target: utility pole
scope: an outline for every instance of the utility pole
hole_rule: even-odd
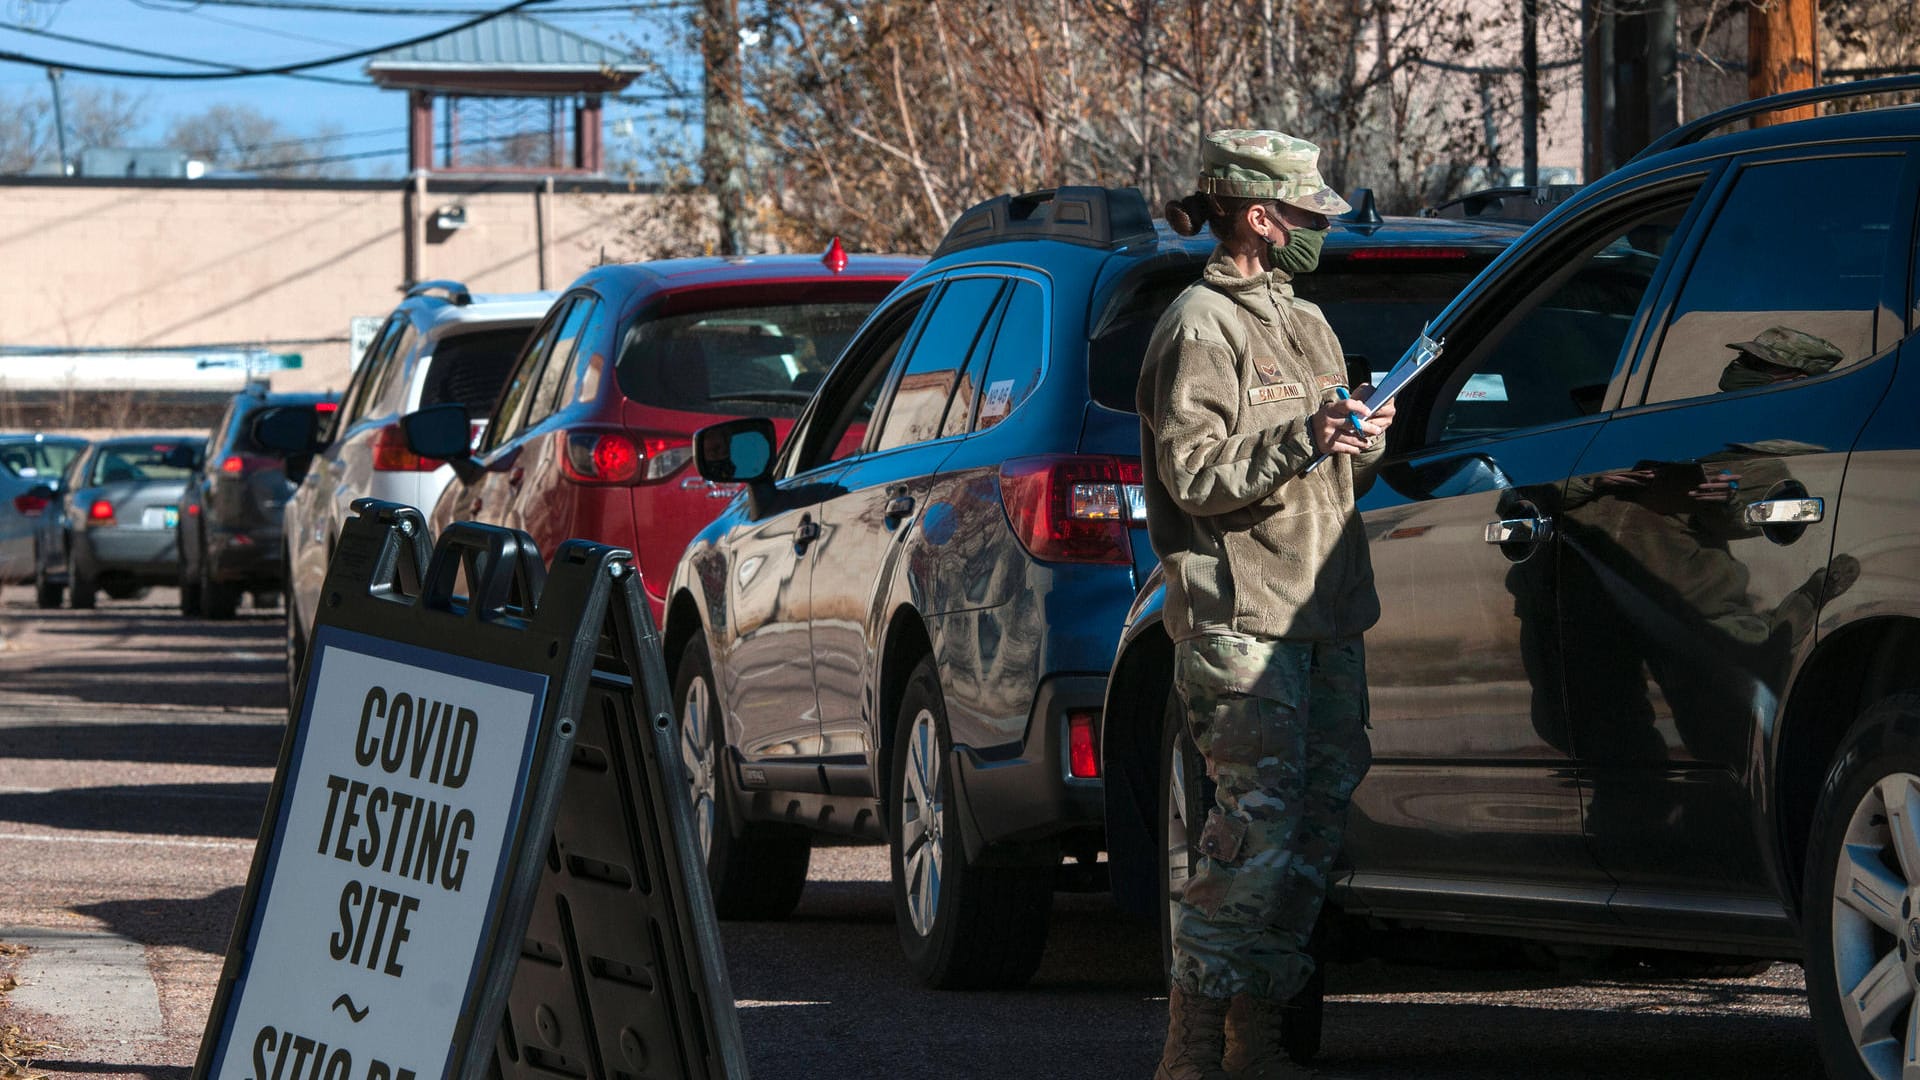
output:
[[[1537,32],[1538,16],[1538,0],[1522,0],[1522,58],[1523,170],[1525,187],[1532,188],[1539,186],[1538,133],[1540,110],[1539,65]]]
[[[1748,9],[1748,91],[1751,99],[1794,90],[1813,88],[1818,82],[1817,16],[1815,0],[1769,0]],[[1754,117],[1755,126],[1812,118],[1817,110],[1811,105]]]
[[[47,75],[51,83],[59,159],[59,175],[64,176],[70,175],[68,164],[69,159],[61,87],[62,69],[55,67],[47,67]]]
[[[746,194],[743,121],[744,105],[740,82],[740,30],[736,0],[703,0],[702,45],[705,79],[705,115],[703,169],[706,187],[718,198],[721,255],[745,254],[751,227],[751,212]]]

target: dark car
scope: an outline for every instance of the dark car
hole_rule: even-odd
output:
[[[749,488],[688,548],[671,585],[665,632],[692,795],[708,847],[710,877],[722,911],[783,916],[799,897],[815,832],[890,841],[898,934],[914,972],[935,987],[1022,984],[1040,961],[1055,884],[1092,881],[1104,841],[1102,775],[1096,751],[1107,673],[1129,600],[1156,563],[1144,531],[1134,384],[1151,327],[1174,296],[1198,279],[1212,245],[1156,228],[1139,191],[1068,188],[993,200],[963,214],[927,267],[900,287],[858,333],[774,458],[772,425],[748,420],[705,430],[697,449],[707,478]],[[1385,367],[1400,345],[1520,231],[1516,228],[1362,216],[1335,229],[1313,286],[1362,370]]]
[[[53,436],[37,433],[0,433],[0,585],[34,581],[38,592],[38,575],[33,554],[38,521],[52,504],[65,468],[86,446],[86,439],[68,436]],[[58,606],[58,596],[43,606]]]
[[[718,513],[733,490],[713,486],[691,468],[693,432],[706,424],[738,416],[768,417],[781,429],[789,427],[830,365],[873,306],[923,261],[917,258],[846,254],[836,242],[826,254],[682,259],[596,267],[571,284],[531,334],[502,386],[474,458],[462,436],[471,415],[459,404],[437,407],[451,444],[416,450],[451,464],[456,473],[430,510],[436,533],[455,520],[479,520],[526,530],[549,553],[569,537],[589,538],[635,551],[645,592],[659,619],[673,565],[689,540]]]
[[[327,414],[337,409],[338,394],[271,394],[257,384],[235,395],[195,462],[181,496],[178,541],[180,610],[187,615],[201,614],[214,619],[232,618],[243,594],[251,594],[256,607],[273,607],[285,591],[287,570],[282,532],[283,509],[294,489],[285,472],[283,459],[255,441],[252,426],[261,410],[274,405],[305,406]]]
[[[1433,323],[1446,351],[1402,397],[1378,478],[1360,499],[1384,614],[1367,636],[1374,765],[1356,793],[1333,905],[1374,925],[1408,925],[1804,963],[1815,1023],[1831,1076],[1894,1077],[1919,1052],[1920,872],[1920,471],[1920,375],[1914,259],[1920,188],[1920,111],[1892,107],[1701,138],[1705,133],[1769,108],[1860,90],[1859,84],[1759,103],[1690,125],[1560,206],[1501,257]],[[1190,823],[1212,800],[1169,708],[1169,655],[1157,580],[1138,599],[1112,671],[1102,732],[1114,889],[1131,907],[1163,910],[1191,869]]]
[[[115,599],[135,598],[154,586],[178,581],[177,523],[184,486],[200,443],[197,437],[163,436],[124,436],[95,442],[69,464],[60,489],[41,517],[36,535],[35,557],[41,607],[57,607],[62,590],[70,590],[69,601],[74,609],[93,608],[101,591]]]

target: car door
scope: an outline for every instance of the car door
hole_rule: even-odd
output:
[[[836,794],[870,795],[871,757],[880,742],[878,727],[892,718],[877,716],[869,693],[877,686],[877,649],[896,562],[941,463],[952,453],[960,433],[943,433],[949,403],[1006,282],[998,275],[960,274],[946,278],[904,360],[896,361],[866,446],[841,475],[836,492],[819,505],[819,536],[811,560],[811,638],[822,742]]]
[[[1355,889],[1375,911],[1445,908],[1494,918],[1604,920],[1611,886],[1586,844],[1558,652],[1555,521],[1566,480],[1624,386],[1624,359],[1648,320],[1657,284],[1670,264],[1669,243],[1699,188],[1695,178],[1599,207],[1528,248],[1515,265],[1449,319],[1444,357],[1402,401],[1395,453],[1360,500],[1382,608],[1381,621],[1366,635],[1374,762],[1355,799],[1347,846]]]
[[[825,786],[812,635],[812,572],[824,532],[820,519],[823,503],[843,489],[841,478],[868,442],[870,421],[885,386],[915,328],[929,290],[917,288],[878,312],[829,374],[787,442],[772,493],[750,523],[729,532],[728,621],[724,661],[716,664],[717,692],[724,703],[729,742],[743,759],[741,782],[745,788],[821,791]]]
[[[1676,916],[1720,932],[1788,930],[1778,897],[1792,875],[1776,878],[1764,791],[1770,739],[1790,672],[1812,644],[1819,604],[1851,586],[1858,563],[1829,563],[1834,514],[1850,447],[1889,383],[1900,338],[1917,176],[1904,148],[1857,146],[1843,154],[1799,152],[1740,161],[1726,171],[1683,280],[1676,281],[1661,336],[1646,349],[1628,394],[1638,405],[1611,417],[1582,456],[1561,515],[1564,651],[1574,744],[1591,791],[1586,824],[1601,865],[1620,883],[1612,905],[1622,920],[1672,927]],[[1845,198],[1809,198],[1808,193],[1830,190]]]

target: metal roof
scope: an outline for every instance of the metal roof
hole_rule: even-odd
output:
[[[410,46],[376,54],[366,66],[369,73],[391,70],[494,71],[526,71],[637,72],[643,69],[634,56],[523,14],[504,15],[465,29]]]

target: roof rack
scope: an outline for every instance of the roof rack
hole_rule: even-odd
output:
[[[468,306],[472,301],[472,295],[464,283],[443,279],[435,279],[415,283],[408,287],[405,294],[407,298],[442,293],[448,301],[457,306]]]
[[[933,254],[936,258],[947,253],[989,243],[1012,240],[1054,240],[1094,247],[1112,248],[1154,237],[1152,218],[1144,195],[1136,188],[1113,189],[1090,186],[1070,186],[992,198],[962,212]]]
[[[1580,190],[1583,185],[1553,184],[1534,187],[1512,186],[1489,188],[1468,193],[1443,203],[1421,209],[1420,216],[1430,218],[1471,219],[1501,221],[1529,224],[1539,220],[1554,208]]]
[[[1736,121],[1771,112],[1820,103],[1889,92],[1920,91],[1920,75],[1902,75],[1849,83],[1839,83],[1773,95],[1726,108],[1680,126],[1653,141],[1633,157],[1629,163],[1641,160],[1677,147],[1699,142],[1709,133]]]

